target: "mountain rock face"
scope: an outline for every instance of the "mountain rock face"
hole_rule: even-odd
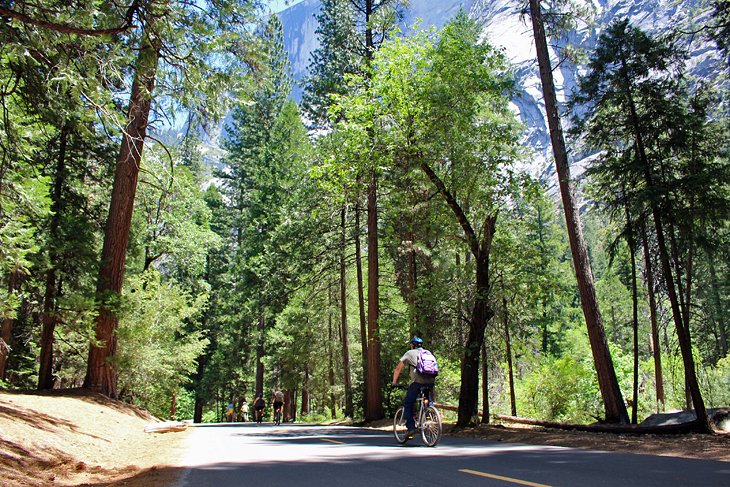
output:
[[[530,171],[536,176],[551,176],[553,171],[551,151],[530,19],[521,13],[525,1],[511,0],[411,0],[410,5],[403,13],[401,24],[405,33],[420,18],[420,28],[441,27],[462,8],[482,25],[484,38],[494,45],[502,47],[516,74],[518,89],[512,103],[526,127],[525,143],[535,149],[535,157],[529,163]],[[568,33],[564,39],[550,39],[551,44],[570,43],[589,50],[594,46],[603,28],[615,19],[627,17],[635,25],[648,32],[660,31],[679,26],[685,31],[693,31],[706,23],[709,17],[708,8],[703,0],[593,0],[595,16],[591,25],[585,24]],[[318,45],[316,16],[320,8],[319,0],[305,0],[279,13],[284,28],[285,46],[289,50],[292,69],[296,81],[300,82],[306,75],[311,53]],[[721,72],[722,57],[713,44],[696,35],[687,44],[692,56],[689,64],[691,73],[699,78],[712,79]],[[569,63],[560,63],[554,73],[559,100],[563,102],[575,87],[579,68]],[[574,177],[582,172],[582,161],[572,161]],[[294,98],[301,98],[302,88],[301,83],[294,91]],[[558,58],[555,52],[550,52],[554,67]]]

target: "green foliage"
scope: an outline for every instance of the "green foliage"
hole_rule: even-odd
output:
[[[165,281],[159,272],[151,270],[128,280],[118,333],[119,352],[115,359],[118,368],[120,389],[126,398],[136,404],[143,405],[155,415],[168,417],[172,394],[177,394],[180,386],[186,383],[188,375],[195,371],[196,361],[208,343],[200,331],[188,331],[187,322],[198,320],[207,300],[207,295],[191,296],[174,281]]]
[[[726,356],[718,361],[716,365],[708,367],[702,371],[701,378],[706,395],[707,401],[709,407],[724,407],[730,403],[730,356]]]
[[[518,411],[524,416],[554,421],[575,422],[593,422],[601,413],[600,396],[594,371],[569,356],[564,356],[559,358],[547,357],[543,358],[532,372],[523,376],[519,382]]]

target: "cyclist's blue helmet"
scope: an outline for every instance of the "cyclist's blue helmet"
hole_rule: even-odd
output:
[[[419,337],[413,337],[412,339],[411,337],[410,343],[417,347],[422,347],[423,345],[423,340]]]

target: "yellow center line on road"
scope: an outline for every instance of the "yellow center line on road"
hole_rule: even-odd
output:
[[[548,485],[506,477],[477,471],[466,469],[461,469],[458,471],[465,473],[504,481],[534,487],[552,487]]]
[[[321,438],[322,441],[324,441],[336,444],[346,444],[346,443],[334,440],[329,439]]]

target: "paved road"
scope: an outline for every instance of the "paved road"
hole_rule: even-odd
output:
[[[730,487],[730,463],[683,459],[645,455],[592,451],[555,447],[521,445],[487,441],[444,437],[436,448],[427,448],[416,439],[403,446],[397,445],[389,433],[358,428],[293,425],[272,426],[248,424],[198,426],[191,432],[186,463],[188,468],[176,487],[237,486],[315,486],[372,487],[411,486],[417,487],[448,486],[508,487],[513,486],[598,487],[602,486],[639,487]]]

